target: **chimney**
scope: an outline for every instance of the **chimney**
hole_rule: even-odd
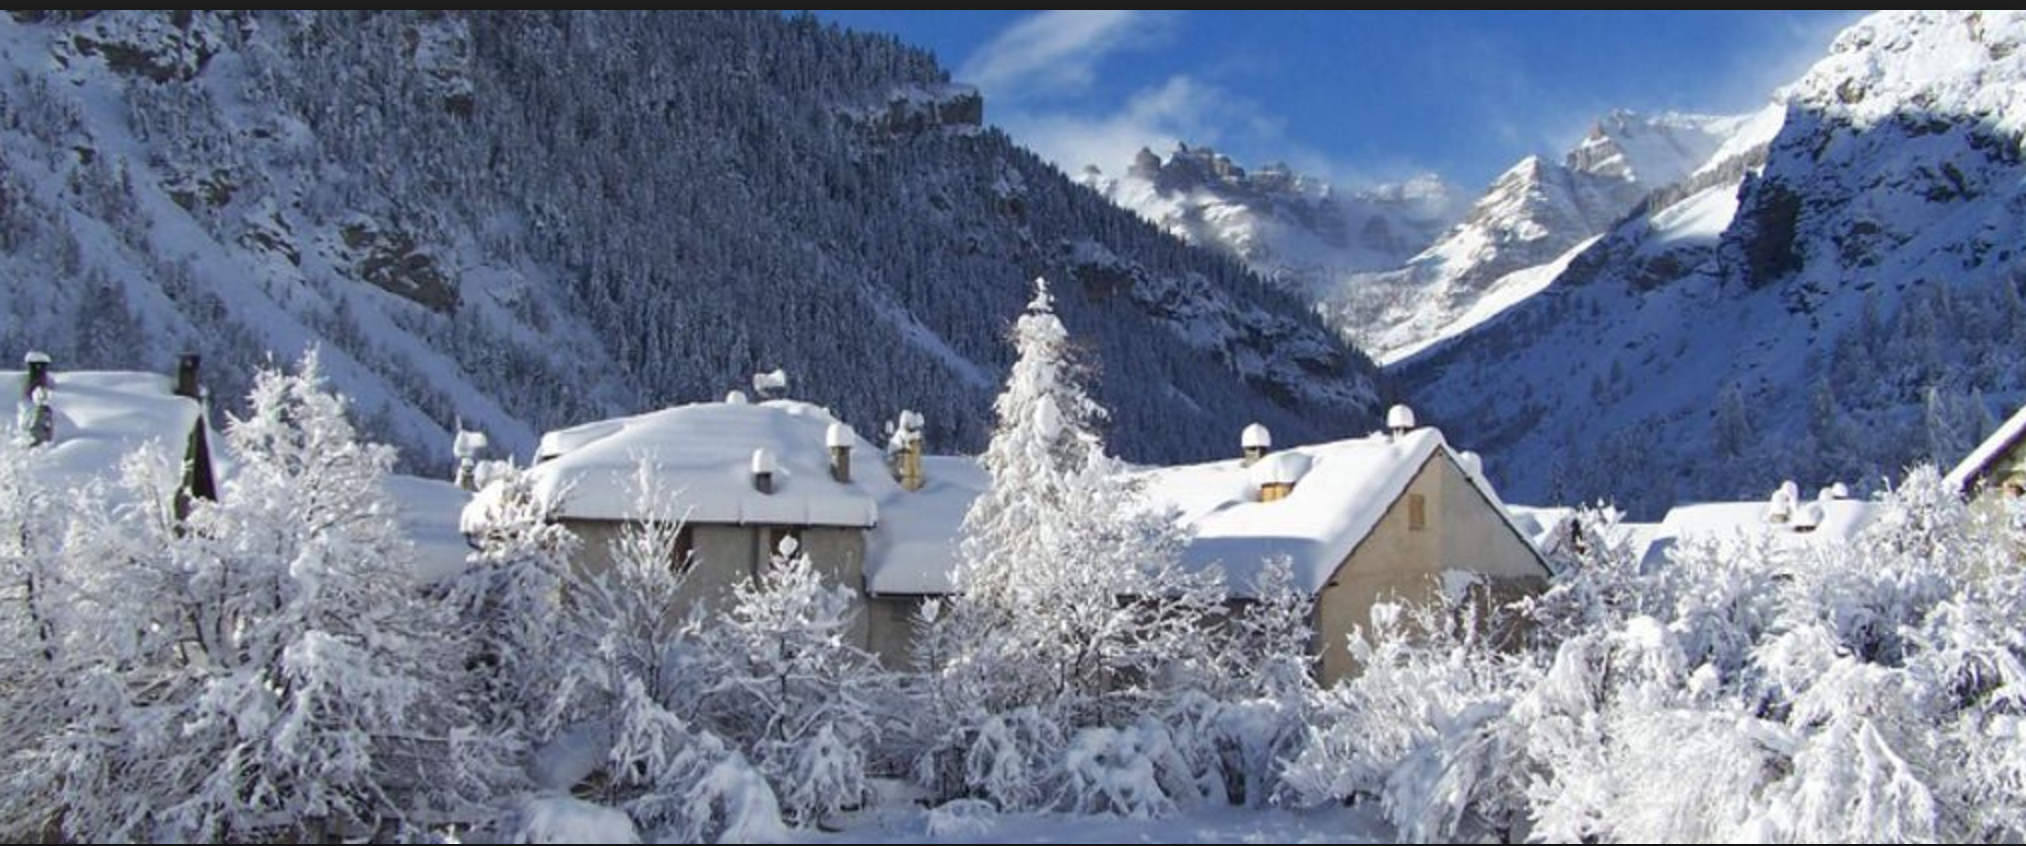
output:
[[[1388,411],[1387,420],[1387,427],[1392,438],[1396,440],[1417,427],[1416,416],[1410,407],[1401,404],[1392,406]]]
[[[755,374],[752,378],[752,385],[755,393],[764,400],[780,398],[786,394],[790,380],[784,370],[778,368],[770,372]]]
[[[896,479],[904,490],[912,492],[920,490],[925,484],[922,462],[925,420],[919,413],[905,409],[900,415],[889,440],[888,449],[891,458]]]
[[[50,395],[53,388],[51,373],[51,359],[46,353],[30,352],[24,358],[27,373],[23,389],[23,397],[29,408],[26,423],[27,434],[31,445],[39,445],[51,443],[54,433],[54,416],[50,401]]]
[[[1253,423],[1245,428],[1241,433],[1242,466],[1251,467],[1265,457],[1272,448],[1272,438],[1269,430],[1261,424]]]
[[[459,421],[458,430],[453,441],[453,453],[458,462],[455,479],[455,483],[463,490],[474,491],[479,487],[476,471],[478,462],[489,447],[489,438],[482,432],[464,430]]]
[[[751,465],[754,489],[760,493],[768,495],[774,493],[774,482],[778,467],[774,454],[765,448],[755,449],[752,456]]]
[[[186,353],[179,357],[174,391],[176,395],[202,401],[203,397],[200,376],[201,356],[195,353]]]
[[[855,437],[850,428],[840,421],[830,425],[826,432],[826,443],[830,456],[830,466],[832,478],[840,484],[849,484],[851,480],[851,452]]]
[[[1279,502],[1290,496],[1303,468],[1297,465],[1296,456],[1289,453],[1269,455],[1251,467],[1250,475],[1258,490],[1259,501],[1263,503]]]

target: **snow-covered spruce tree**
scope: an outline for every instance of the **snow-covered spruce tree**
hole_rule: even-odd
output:
[[[462,654],[453,620],[441,603],[426,601],[410,570],[412,551],[395,527],[381,481],[394,458],[390,449],[357,441],[340,398],[323,390],[316,353],[310,352],[293,375],[271,370],[258,377],[246,418],[233,420],[226,436],[237,464],[219,503],[198,503],[186,524],[129,526],[131,531],[156,534],[157,552],[104,563],[156,588],[124,614],[140,639],[119,664],[124,711],[101,720],[118,744],[75,744],[66,751],[85,760],[54,762],[59,769],[92,770],[95,755],[115,755],[113,796],[71,795],[71,801],[116,806],[64,808],[65,833],[80,839],[144,838],[226,841],[305,837],[483,818],[495,791],[512,781],[490,737],[474,729],[460,705]]]
[[[958,580],[961,593],[952,603],[955,652],[945,669],[978,709],[972,725],[1048,718],[1066,729],[1128,725],[1161,703],[1160,686],[1168,680],[1200,677],[1196,664],[1211,654],[1202,620],[1223,607],[1221,578],[1184,571],[1178,560],[1185,538],[1169,516],[1140,508],[1137,491],[1095,431],[1105,412],[1089,396],[1044,281],[1037,280],[1035,297],[1012,332],[1017,358],[995,407],[1000,422],[982,459],[992,483],[967,514]],[[992,749],[1024,758],[1023,768],[1055,758],[1055,751],[992,743]],[[968,772],[1008,772],[1007,767],[977,760],[978,746],[966,752]],[[1054,730],[1003,732],[1010,739],[1054,737]]]
[[[869,796],[865,775],[870,746],[880,738],[879,713],[894,685],[873,655],[852,643],[849,635],[858,600],[848,587],[827,584],[793,538],[784,538],[763,573],[734,587],[733,604],[723,618],[704,628],[699,676],[708,686],[702,691],[701,712],[720,735],[737,742],[771,782],[790,821],[807,826],[839,810],[859,805]]]
[[[554,695],[535,733],[550,740],[536,752],[535,779],[539,787],[561,791],[587,786],[602,805],[623,809],[644,835],[692,843],[778,833],[781,821],[773,790],[737,750],[685,717],[697,708],[690,682],[702,677],[684,669],[695,664],[697,613],[682,594],[690,561],[682,553],[682,525],[652,463],[642,461],[633,481],[638,513],[649,517],[626,525],[612,545],[609,568],[570,567],[563,586],[562,631]]]
[[[539,735],[533,731],[544,719],[554,697],[557,677],[567,660],[562,635],[562,590],[580,542],[572,533],[552,520],[553,503],[542,500],[525,474],[511,468],[490,484],[475,522],[477,550],[468,558],[468,567],[450,587],[450,601],[466,624],[471,693],[474,709],[488,725]],[[531,735],[527,741],[540,742],[551,738]]]

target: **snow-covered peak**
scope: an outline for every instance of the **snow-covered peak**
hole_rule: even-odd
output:
[[[1705,162],[1749,120],[1751,116],[1722,116],[1670,113],[1649,117],[1627,110],[1614,110],[1597,120],[1583,140],[1566,156],[1565,163],[1572,170],[1659,187],[1682,179]]]
[[[1844,117],[1863,127],[1904,113],[1983,117],[2005,132],[2026,130],[2026,29],[2026,13],[2019,10],[1891,10],[1872,14],[1839,35],[1826,58],[1814,65],[1801,79],[1781,92],[1783,99]]]
[[[1280,163],[1249,169],[1211,147],[1181,144],[1165,157],[1144,148],[1117,178],[1094,166],[1083,171],[1082,181],[1117,204],[1187,241],[1223,250],[1291,291],[1312,296],[1330,287],[1346,273],[1395,266],[1413,255],[1462,214],[1462,197],[1438,176],[1422,173],[1404,181],[1346,190]]]

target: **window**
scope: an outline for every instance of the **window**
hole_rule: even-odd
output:
[[[1420,494],[1409,494],[1407,503],[1409,531],[1421,531],[1425,529],[1427,521],[1425,496]]]

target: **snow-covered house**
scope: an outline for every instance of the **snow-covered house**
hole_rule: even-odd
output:
[[[684,592],[707,605],[728,598],[732,586],[759,573],[784,538],[794,537],[829,580],[856,588],[863,586],[868,534],[880,524],[881,504],[905,493],[887,470],[882,456],[820,406],[785,399],[752,404],[736,393],[725,402],[693,404],[547,433],[539,444],[536,463],[528,470],[536,494],[553,503],[555,519],[582,539],[581,567],[610,567],[612,544],[626,525],[648,519],[682,522],[679,555],[691,563]],[[639,472],[643,464],[650,468],[643,497]],[[477,496],[471,509],[482,508],[490,489]]]
[[[793,535],[828,579],[860,590],[867,604],[853,636],[893,666],[910,660],[911,615],[923,599],[951,593],[964,516],[989,483],[983,468],[971,457],[929,456],[899,463],[912,481],[903,485],[882,457],[821,407],[788,399],[751,404],[735,395],[731,402],[690,405],[558,431],[544,437],[531,475],[536,494],[554,501],[556,519],[584,539],[583,566],[610,567],[610,544],[626,524],[645,519],[684,520],[682,549],[694,553],[685,592],[708,606],[764,567],[780,538]],[[1402,420],[1392,433],[1273,452],[1264,429],[1246,432],[1244,459],[1134,471],[1148,507],[1172,514],[1193,536],[1183,563],[1196,568],[1221,567],[1240,600],[1251,590],[1265,561],[1284,556],[1292,561],[1298,582],[1316,596],[1322,676],[1333,680],[1350,670],[1346,639],[1381,598],[1424,599],[1465,573],[1502,591],[1531,590],[1550,575],[1544,558],[1499,501],[1473,454],[1452,450],[1439,431]],[[644,460],[652,469],[653,496],[643,502],[636,478]]]
[[[1852,498],[1846,488],[1839,484],[1824,488],[1812,499],[1802,496],[1796,483],[1789,481],[1765,501],[1704,503],[1680,506],[1670,510],[1646,540],[1640,556],[1641,567],[1649,572],[1666,565],[1671,551],[1691,543],[1742,544],[1765,543],[1777,551],[1801,551],[1830,544],[1851,544],[1880,514],[1876,503]]]
[[[110,486],[118,482],[124,458],[150,443],[183,460],[183,475],[175,495],[177,508],[186,507],[191,498],[216,499],[218,478],[213,459],[212,436],[199,375],[199,357],[183,355],[174,376],[143,372],[113,371],[59,371],[47,355],[29,353],[22,371],[0,371],[0,385],[18,386],[17,435],[45,450],[43,471],[54,475],[48,480],[54,490],[68,490],[96,483]]]
[[[1249,427],[1241,436],[1242,459],[1137,471],[1146,507],[1172,514],[1192,536],[1183,562],[1194,569],[1221,568],[1236,599],[1248,598],[1266,561],[1284,556],[1291,562],[1297,583],[1315,596],[1320,676],[1328,683],[1353,670],[1346,639],[1354,628],[1368,624],[1371,605],[1386,598],[1423,602],[1461,573],[1504,594],[1539,588],[1550,575],[1545,560],[1501,504],[1474,454],[1452,450],[1438,429],[1414,427],[1411,416],[1396,416],[1394,430],[1368,437],[1273,451],[1268,431]],[[983,470],[967,458],[932,459],[927,497],[886,503],[866,571],[874,647],[890,659],[906,655],[908,613],[919,598],[947,593],[963,514],[987,482]]]
[[[1968,496],[1977,507],[1988,507],[2005,500],[2026,497],[2026,407],[2022,407],[1952,470],[1945,479],[1950,488]]]
[[[1490,587],[1497,596],[1539,590],[1550,575],[1546,560],[1497,497],[1474,453],[1455,451],[1435,427],[1415,428],[1411,414],[1398,407],[1389,421],[1391,431],[1360,438],[1270,452],[1260,457],[1144,471],[1142,480],[1149,507],[1170,510],[1194,537],[1183,554],[1187,566],[1222,568],[1236,597],[1247,597],[1266,561],[1283,556],[1292,563],[1296,584],[1314,596],[1319,676],[1326,684],[1354,671],[1347,640],[1355,628],[1368,627],[1371,607],[1382,600],[1431,601],[1437,591],[1464,578]]]

